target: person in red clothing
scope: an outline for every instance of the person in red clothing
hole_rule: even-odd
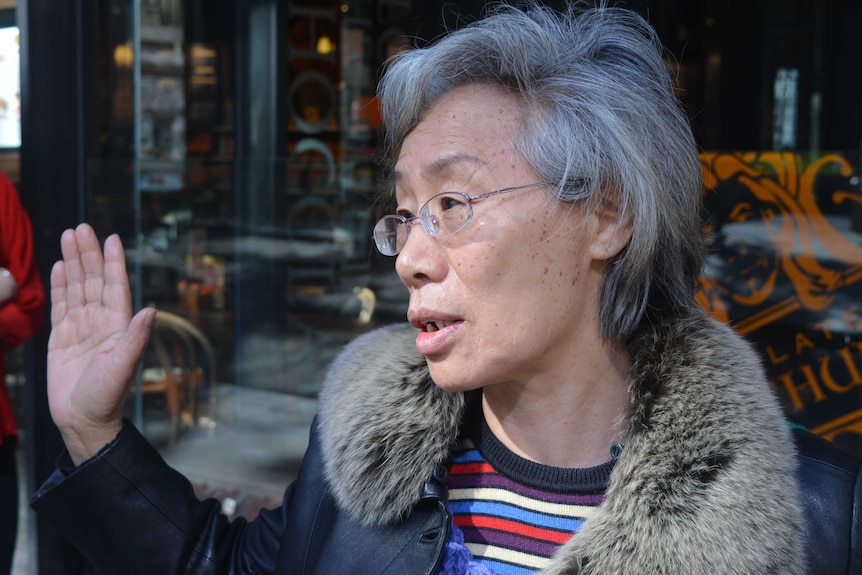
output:
[[[45,295],[34,257],[33,238],[30,219],[20,202],[17,190],[5,175],[0,172],[0,338],[3,348],[0,358],[0,510],[0,569],[0,574],[10,573],[17,532],[18,487],[15,454],[18,436],[16,423],[6,384],[6,370],[5,353],[21,344],[34,335],[41,325],[43,318]]]

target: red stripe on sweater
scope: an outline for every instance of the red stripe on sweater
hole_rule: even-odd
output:
[[[471,527],[479,529],[491,529],[547,542],[562,544],[566,542],[572,537],[572,533],[547,529],[511,520],[487,516],[473,515],[468,516],[456,515],[453,522],[460,528]]]

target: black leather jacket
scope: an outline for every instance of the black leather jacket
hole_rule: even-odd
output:
[[[805,539],[808,555],[810,574],[862,574],[862,472],[862,462],[857,458],[810,433],[796,429],[794,436],[799,454],[798,478],[805,517]]]
[[[282,508],[265,511],[252,523],[239,520],[229,523],[220,515],[217,501],[197,502],[187,480],[164,464],[159,455],[130,425],[126,427],[116,442],[92,460],[68,474],[58,472],[35,496],[32,506],[55,525],[104,574],[230,573],[234,574],[275,573],[279,575],[356,574],[428,575],[434,570],[448,535],[449,514],[445,499],[445,477],[429,478],[424,496],[412,514],[398,525],[375,529],[362,526],[337,509],[323,479],[320,447],[314,430],[299,478],[287,489]],[[804,505],[810,573],[825,575],[862,574],[862,478],[862,461],[807,432],[794,431],[799,453],[799,478]],[[123,509],[123,517],[115,516],[118,509]]]

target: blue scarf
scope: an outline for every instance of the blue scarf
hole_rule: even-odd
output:
[[[440,566],[434,575],[494,575],[487,567],[474,561],[471,553],[464,544],[463,532],[450,521],[449,539],[446,544]]]

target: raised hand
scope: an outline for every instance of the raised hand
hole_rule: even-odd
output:
[[[121,428],[126,395],[147,345],[155,313],[155,309],[143,309],[133,316],[130,291],[123,247],[118,236],[112,235],[105,241],[103,253],[97,237],[90,225],[82,224],[75,229],[66,230],[61,237],[62,260],[56,262],[51,273],[51,332],[48,345],[47,377],[50,410],[73,460],[77,464],[93,456],[105,445],[114,439]]]

